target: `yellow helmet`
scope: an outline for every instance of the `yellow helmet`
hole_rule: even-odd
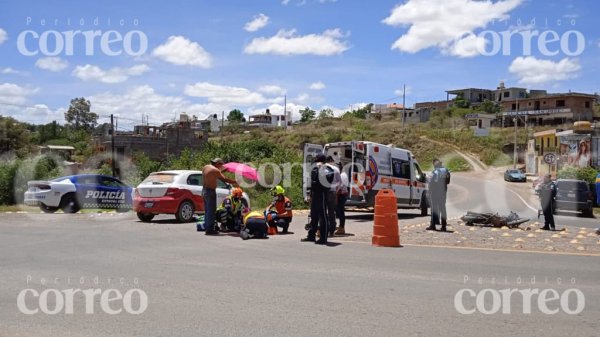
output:
[[[271,189],[273,195],[281,195],[285,194],[285,191],[283,187],[279,185],[277,185]]]

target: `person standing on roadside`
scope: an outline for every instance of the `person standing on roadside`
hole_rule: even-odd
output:
[[[556,197],[557,189],[549,174],[544,176],[543,183],[540,190],[540,199],[544,217],[544,225],[543,230],[555,230],[555,224],[553,215],[554,207],[554,198]]]
[[[329,169],[333,171],[333,180],[327,194],[326,205],[327,203],[327,214],[329,222],[329,236],[334,236],[336,228],[336,217],[337,201],[338,197],[337,194],[339,186],[341,183],[341,177],[340,170],[337,165],[334,164],[334,160],[332,156],[327,156],[326,161],[326,165]]]
[[[227,178],[222,174],[221,170],[224,164],[223,160],[220,158],[214,158],[209,165],[204,166],[202,171],[203,179],[203,184],[202,195],[204,202],[204,208],[205,214],[204,218],[205,234],[208,235],[214,235],[219,232],[215,229],[215,219],[217,198],[216,194],[217,182],[219,180],[237,187],[238,185],[236,180]],[[201,227],[196,227],[199,232]]]
[[[314,242],[317,244],[327,244],[327,240],[329,225],[329,219],[327,215],[327,207],[326,203],[327,195],[330,189],[331,183],[333,180],[333,172],[325,163],[327,158],[322,154],[318,154],[315,158],[315,164],[311,171],[310,204],[311,221],[309,227],[310,227],[306,238],[301,239],[302,242]],[[316,234],[318,228],[320,235],[319,240],[316,240]]]
[[[341,235],[345,234],[345,206],[349,192],[349,180],[348,175],[343,169],[343,165],[339,162],[338,167],[340,171],[340,183],[337,190],[337,198],[336,215],[339,220],[339,227],[335,230],[335,235]]]
[[[450,173],[448,169],[442,166],[442,162],[438,159],[434,159],[433,162],[434,169],[429,183],[429,191],[431,198],[431,219],[430,226],[425,229],[436,231],[436,225],[441,224],[441,231],[446,232],[447,220],[446,208],[447,186],[450,182]]]

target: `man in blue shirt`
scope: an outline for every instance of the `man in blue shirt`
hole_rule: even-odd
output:
[[[435,158],[433,161],[434,170],[432,172],[431,178],[429,182],[429,191],[431,199],[431,219],[430,226],[425,229],[430,230],[436,230],[435,226],[440,224],[441,220],[441,231],[445,232],[447,224],[446,204],[447,186],[450,182],[450,173],[448,169],[442,166],[442,162]]]

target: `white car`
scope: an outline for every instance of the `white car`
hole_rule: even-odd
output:
[[[202,197],[203,179],[201,171],[189,170],[172,170],[152,173],[141,183],[136,187],[133,203],[134,210],[141,221],[150,222],[157,214],[174,214],[177,220],[181,222],[189,222],[193,220],[194,214],[204,212],[204,202]],[[228,184],[218,181],[217,196],[217,207],[221,204],[224,198],[229,195],[232,187]],[[245,192],[243,196],[249,208],[249,200],[248,196]]]
[[[60,209],[67,213],[75,213],[84,208],[91,208],[95,209],[99,208],[116,209],[120,211],[124,211],[131,210],[132,204],[133,188],[113,177],[95,174],[83,174],[63,177],[48,181],[28,181],[28,189],[24,195],[24,204],[31,206],[39,206],[41,210],[47,213],[53,213]]]

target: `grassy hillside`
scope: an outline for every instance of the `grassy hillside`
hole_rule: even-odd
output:
[[[432,159],[437,157],[443,160],[453,171],[463,171],[469,169],[469,165],[448,146],[441,146],[426,139],[430,139],[456,146],[462,151],[470,153],[480,158],[485,164],[500,166],[512,162],[511,158],[502,153],[503,145],[514,142],[514,128],[493,128],[489,137],[475,137],[462,118],[469,109],[456,109],[456,111],[440,112],[433,116],[429,123],[410,125],[403,128],[401,119],[390,116],[381,120],[364,120],[353,118],[315,120],[304,124],[294,125],[291,130],[277,129],[273,130],[265,129],[258,129],[243,133],[239,130],[226,130],[222,138],[224,142],[229,143],[254,139],[263,139],[280,146],[290,151],[300,154],[305,143],[313,143],[322,144],[331,142],[355,140],[367,140],[385,144],[391,144],[411,150],[425,169],[430,169]],[[518,131],[519,142],[525,142],[527,137],[525,130],[521,127]],[[222,137],[214,137],[213,141],[220,142]]]

